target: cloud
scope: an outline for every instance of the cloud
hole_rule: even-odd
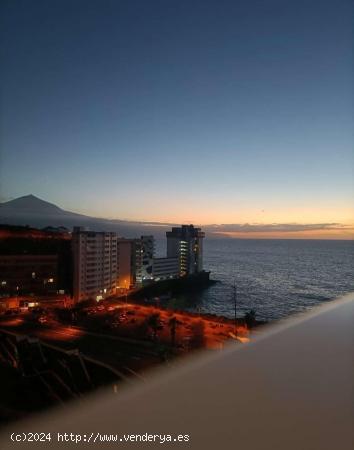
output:
[[[340,223],[328,223],[310,224],[288,223],[283,223],[261,224],[257,223],[253,224],[246,223],[244,224],[215,224],[202,227],[210,233],[222,234],[243,233],[287,233],[317,231],[353,231],[353,226],[344,225]]]

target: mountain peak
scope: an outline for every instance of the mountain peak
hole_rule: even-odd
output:
[[[42,200],[40,199],[34,195],[33,194],[29,194],[21,197],[19,198],[24,198],[31,199]]]
[[[32,194],[29,194],[1,204],[1,208],[22,211],[37,213],[57,213],[63,210],[59,207],[51,203],[41,199]]]

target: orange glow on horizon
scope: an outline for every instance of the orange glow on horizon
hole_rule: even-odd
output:
[[[217,202],[203,198],[199,198],[198,208],[190,208],[190,205],[177,203],[173,204],[173,209],[169,209],[171,203],[157,204],[152,211],[150,207],[137,209],[133,212],[129,211],[112,212],[111,210],[105,214],[101,211],[101,217],[105,215],[112,218],[114,217],[132,222],[136,221],[150,226],[163,227],[167,229],[172,225],[189,224],[209,228],[214,224],[234,224],[238,225],[249,224],[259,226],[273,224],[296,224],[300,225],[323,224],[338,224],[340,225],[316,230],[292,231],[267,230],[259,231],[219,231],[216,225],[215,230],[207,230],[210,237],[213,233],[220,236],[240,238],[311,239],[329,239],[350,240],[354,238],[354,209],[343,202],[333,207],[329,204],[316,204],[312,207],[307,204],[282,207],[274,203],[269,207],[264,206],[264,209],[248,206],[242,203],[225,205],[221,200]]]
[[[285,206],[274,200],[269,200],[270,204],[260,205],[255,206],[250,203],[240,202],[233,204],[220,198],[209,198],[207,194],[205,197],[198,198],[198,204],[192,206],[190,201],[182,203],[169,199],[165,201],[156,203],[153,208],[148,204],[143,204],[133,210],[123,205],[114,210],[108,205],[98,211],[80,210],[76,212],[110,220],[121,220],[143,222],[172,223],[176,224],[185,223],[192,223],[204,225],[225,223],[276,223],[310,223],[337,222],[348,224],[354,224],[354,209],[352,205],[345,202],[333,204],[310,202],[298,204],[289,200]]]

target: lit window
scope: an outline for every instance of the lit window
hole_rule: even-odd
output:
[[[4,286],[8,283],[6,281],[2,281],[1,284],[3,286]]]
[[[48,281],[48,283],[53,283],[54,279],[53,278],[49,278]]]
[[[32,272],[32,279],[35,279],[36,277],[36,273],[34,272]]]

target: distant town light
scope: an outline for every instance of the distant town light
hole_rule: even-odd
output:
[[[1,284],[3,286],[4,286],[8,283],[6,281],[2,281]]]
[[[34,272],[32,272],[32,279],[35,279],[36,275],[36,273]]]
[[[49,278],[48,281],[48,283],[53,283],[54,281],[54,279],[53,278]]]

